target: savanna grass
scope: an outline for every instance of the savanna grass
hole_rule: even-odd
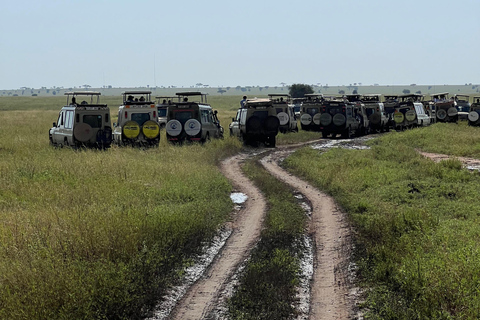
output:
[[[300,268],[299,263],[299,257],[301,253],[301,237],[304,231],[306,216],[287,186],[271,176],[256,160],[250,160],[244,165],[244,170],[266,196],[268,203],[268,211],[265,222],[265,228],[262,232],[260,241],[253,251],[241,277],[239,285],[234,295],[229,302],[229,314],[232,319],[292,319],[295,314],[295,302],[296,286],[298,286]]]
[[[413,148],[465,155],[476,155],[473,151],[467,152],[467,144],[474,149],[478,147],[478,142],[472,144],[456,141],[451,137],[461,137],[478,141],[479,131],[462,125],[448,124],[438,124],[431,127],[386,135],[372,142],[372,150],[359,150],[332,149],[326,152],[305,148],[297,152],[286,160],[287,166],[333,196],[346,211],[357,231],[357,257],[361,277],[371,289],[367,291],[367,316],[372,319],[474,319],[480,316],[480,299],[478,293],[480,286],[480,245],[478,241],[480,233],[480,199],[477,194],[480,187],[480,174],[468,172],[456,159],[436,163],[419,155]],[[449,140],[449,145],[440,145]],[[431,142],[426,147],[425,141]]]
[[[107,151],[58,149],[48,145],[48,130],[56,119],[64,97],[56,108],[50,108],[45,103],[41,109],[35,109],[36,102],[28,106],[18,106],[15,111],[0,111],[0,182],[2,186],[0,196],[0,319],[139,319],[146,315],[167,287],[177,280],[183,265],[192,259],[213,236],[220,225],[228,219],[232,205],[229,195],[232,188],[216,167],[221,159],[238,151],[241,145],[236,139],[229,138],[200,145],[171,146],[167,143],[163,131],[160,147],[145,150],[113,147]]]

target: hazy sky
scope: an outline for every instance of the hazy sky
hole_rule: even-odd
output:
[[[289,84],[295,83],[345,85],[353,83],[390,85],[401,84],[449,84],[480,83],[480,0],[401,0],[331,0],[278,1],[264,0],[224,1],[212,0],[196,1],[180,0],[162,1],[140,0],[135,1],[113,0],[14,0],[2,4],[0,24],[0,89],[14,89],[25,86],[34,88],[59,86],[70,87],[86,84],[96,87],[111,85],[115,87],[156,86],[190,86],[201,83],[213,86],[277,85],[282,82]]]

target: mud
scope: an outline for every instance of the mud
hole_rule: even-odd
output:
[[[479,159],[463,157],[458,157],[449,155],[432,153],[423,152],[419,150],[415,150],[419,153],[425,157],[437,162],[450,159],[456,159],[462,162],[464,168],[465,168],[471,171],[480,171],[480,161]]]

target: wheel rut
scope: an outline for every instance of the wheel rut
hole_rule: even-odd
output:
[[[246,194],[248,198],[241,210],[234,214],[231,223],[232,233],[225,245],[214,260],[202,278],[193,284],[177,305],[168,319],[206,319],[218,305],[222,299],[221,295],[238,268],[248,257],[251,250],[259,240],[267,207],[266,201],[260,190],[243,174],[241,166],[244,161],[264,151],[265,155],[260,161],[265,168],[274,176],[305,196],[312,205],[312,217],[308,231],[315,243],[314,273],[311,285],[310,310],[309,319],[327,320],[332,319],[351,319],[353,314],[353,304],[349,297],[348,265],[350,257],[351,243],[349,228],[345,218],[332,199],[306,182],[290,174],[279,166],[278,162],[300,147],[306,144],[299,144],[294,146],[282,147],[270,152],[268,150],[242,153],[224,160],[220,167],[222,172],[232,183],[236,191]]]
[[[236,214],[231,223],[233,231],[222,250],[215,259],[205,275],[191,287],[178,304],[170,318],[172,319],[193,320],[204,319],[215,306],[219,298],[220,293],[228,280],[233,274],[237,268],[248,256],[251,250],[259,238],[266,210],[266,201],[259,189],[244,175],[241,169],[241,163],[246,160],[250,155],[243,153],[227,159],[221,163],[221,170],[226,177],[231,181],[236,190],[249,196],[243,208]]]

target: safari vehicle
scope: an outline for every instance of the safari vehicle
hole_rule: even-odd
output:
[[[408,94],[400,96],[401,101],[400,106],[407,104],[413,106],[415,113],[415,122],[412,126],[427,126],[431,123],[429,114],[426,111],[426,109],[423,103],[424,95],[420,94]]]
[[[365,106],[368,117],[371,130],[381,132],[385,131],[389,131],[388,121],[388,117],[385,111],[384,105],[381,101],[381,94],[366,94],[361,97],[361,100]]]
[[[320,129],[322,133],[322,137],[325,138],[331,134],[333,138],[340,133],[342,138],[350,138],[353,134],[360,136],[369,132],[369,125],[367,113],[364,105],[356,102],[351,102],[346,99],[338,99],[334,100],[325,100],[322,104],[322,108],[320,118]]]
[[[197,142],[205,142],[213,138],[223,138],[224,130],[219,121],[217,115],[217,111],[213,111],[212,107],[207,102],[207,98],[205,93],[197,92],[178,92],[176,95],[179,101],[168,106],[166,132],[167,140],[172,143],[183,143],[184,141]],[[191,97],[200,97],[196,101]]]
[[[158,114],[158,121],[160,128],[160,129],[164,129],[166,127],[167,121],[167,112],[168,106],[172,105],[172,101],[178,100],[177,99],[177,97],[163,96],[158,96],[156,97],[157,101],[156,105]]]
[[[468,119],[468,115],[470,111],[470,107],[471,107],[469,100],[470,97],[467,95],[456,94],[454,97],[455,102],[458,113],[458,119],[461,120],[466,120]]]
[[[99,104],[100,92],[85,91],[79,92],[66,92],[67,99],[67,103],[60,111],[57,122],[53,122],[53,126],[49,131],[49,140],[51,145],[59,146],[86,147],[109,148],[112,142],[112,132],[110,115],[110,111],[106,104]],[[83,100],[79,103],[77,100]]]
[[[473,97],[473,103],[471,104],[470,111],[468,115],[468,124],[472,126],[480,126],[480,96],[477,96]]]
[[[388,122],[387,126],[390,130],[395,128],[395,123],[394,118],[395,108],[398,107],[399,102],[398,97],[398,95],[385,95],[384,98],[385,98],[384,105],[386,115],[388,119]]]
[[[428,115],[430,123],[431,124],[436,122],[436,110],[435,103],[432,101],[428,101],[422,100],[422,103],[426,112],[427,116]]]
[[[444,93],[432,94],[431,96],[436,108],[436,122],[453,122],[458,123],[458,111],[456,107],[455,99],[447,97],[450,93],[446,92]]]
[[[243,140],[245,144],[251,144],[256,145],[259,141],[270,147],[275,147],[276,143],[276,136],[278,133],[280,126],[280,122],[275,108],[271,99],[248,99],[242,108],[239,109],[235,118],[232,118],[232,122],[229,127],[230,135],[238,137]]]
[[[322,103],[324,99],[322,94],[305,94],[305,99],[303,102],[301,109],[300,121],[302,130],[309,131],[320,131],[320,119]]]
[[[394,125],[394,129],[398,131],[402,131],[417,126],[417,116],[414,104],[414,97],[410,97],[413,95],[403,95],[398,97],[399,101],[396,107],[393,115]],[[423,104],[422,107],[423,110]]]
[[[294,110],[295,116],[298,118],[300,118],[301,114],[301,109],[303,102],[306,99],[304,98],[294,98],[292,99],[292,103]]]
[[[151,91],[126,91],[122,93],[123,99],[123,103],[119,108],[117,121],[114,125],[114,130],[113,135],[115,143],[120,146],[128,145],[135,146],[158,146],[160,139],[160,127],[158,123],[157,109],[155,105],[151,100]]]
[[[272,101],[274,107],[275,107],[280,124],[279,130],[281,133],[294,132],[298,132],[297,119],[294,110],[293,105],[290,104],[291,98],[290,100],[290,95],[286,94],[269,94],[268,96]]]

